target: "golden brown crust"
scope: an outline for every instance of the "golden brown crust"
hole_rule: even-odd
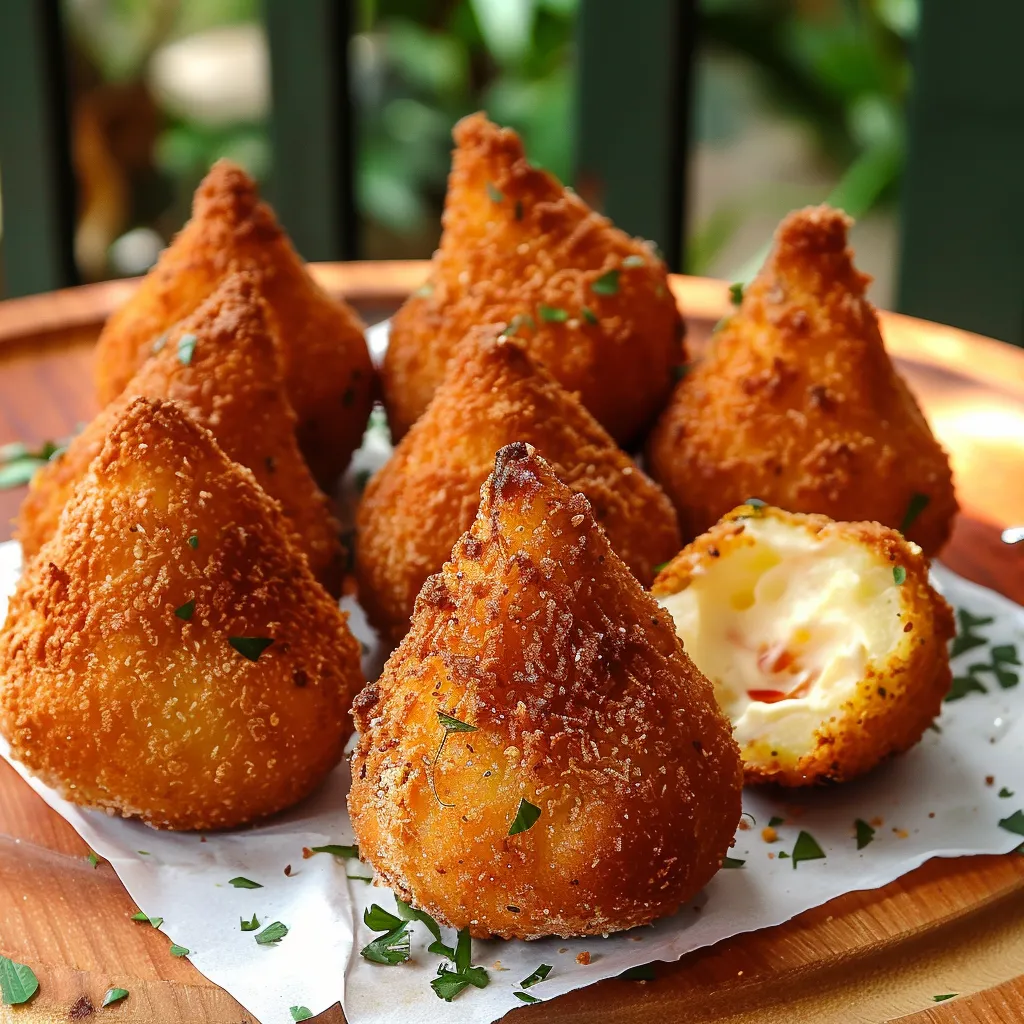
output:
[[[199,306],[227,274],[246,265],[255,265],[261,273],[270,326],[281,342],[289,397],[298,417],[298,440],[317,481],[326,486],[333,482],[360,443],[373,400],[374,374],[359,319],[348,305],[329,296],[313,281],[267,204],[260,201],[254,181],[239,167],[224,159],[215,164],[194,195],[193,215],[128,302],[109,318],[97,345],[95,371],[99,401],[105,405],[118,396],[147,357],[154,339]]]
[[[349,807],[360,849],[381,880],[417,906],[455,927],[469,927],[473,935],[531,938],[547,935],[597,934],[644,924],[673,911],[717,872],[740,816],[741,774],[737,750],[708,683],[686,656],[667,616],[639,586],[596,525],[586,498],[561,484],[531,446],[518,442],[499,451],[473,528],[460,539],[442,572],[428,579],[417,601],[411,630],[389,660],[380,679],[357,698],[353,712],[361,737],[354,755]],[[515,836],[507,835],[523,798],[541,810],[532,828]],[[438,757],[443,731],[436,712],[453,716],[476,731],[451,733]]]
[[[694,537],[752,495],[793,511],[822,513],[841,521],[876,520],[899,529],[916,493],[930,500],[907,534],[932,556],[947,540],[957,507],[948,459],[885,351],[874,310],[864,294],[869,278],[855,270],[846,240],[849,218],[825,206],[794,212],[779,226],[774,251],[757,277],[745,290],[741,307],[715,335],[710,352],[681,381],[648,443],[650,469],[676,504],[684,537]]]
[[[105,442],[110,430],[137,396],[175,400],[213,434],[228,457],[249,468],[265,491],[280,503],[297,545],[308,557],[313,574],[335,595],[340,592],[343,561],[338,525],[331,513],[329,501],[316,485],[302,457],[295,438],[296,418],[285,393],[279,344],[268,328],[258,273],[248,272],[229,274],[207,300],[189,316],[163,334],[158,350],[138,371],[118,398],[105,407],[71,443],[62,457],[47,464],[35,477],[18,516],[18,536],[27,560],[55,533],[61,511]],[[179,355],[179,341],[188,335],[193,339],[191,354]]]
[[[678,593],[738,547],[754,543],[745,525],[751,516],[774,518],[824,540],[835,537],[866,546],[882,560],[904,568],[906,576],[900,588],[904,640],[885,664],[870,665],[855,694],[836,709],[816,734],[816,746],[794,762],[786,759],[764,742],[742,748],[746,783],[770,782],[792,787],[846,781],[868,771],[885,759],[912,748],[938,715],[951,683],[947,642],[956,634],[952,608],[930,584],[928,561],[916,544],[908,543],[899,532],[875,522],[840,523],[821,515],[793,514],[771,506],[760,508],[746,505],[736,508],[677,555],[660,573],[650,592],[657,597]]]
[[[490,123],[482,113],[461,120],[453,131],[456,143],[443,221],[444,232],[433,266],[430,295],[414,294],[394,317],[382,375],[392,434],[398,439],[424,411],[444,376],[445,366],[457,343],[476,325],[519,318],[517,335],[563,386],[579,394],[584,405],[621,445],[637,441],[667,401],[676,366],[684,361],[681,318],[667,286],[666,268],[645,243],[628,237],[545,171],[529,166],[517,133]],[[617,272],[617,294],[598,294],[593,284],[610,272]],[[544,319],[542,305],[557,311],[564,321]]]
[[[227,459],[211,435],[174,404],[137,398],[122,415],[62,515],[58,531],[19,580],[0,639],[0,727],[18,760],[73,802],[139,817],[158,828],[184,829],[230,827],[276,812],[308,794],[338,761],[349,729],[346,713],[362,682],[359,647],[335,603],[311,576],[305,559],[292,546],[279,510],[246,470]],[[252,662],[228,643],[231,637],[272,638],[274,642]]]
[[[531,360],[522,341],[500,336],[503,324],[472,330],[450,361],[446,378],[427,411],[401,441],[393,457],[367,486],[358,513],[357,570],[360,600],[375,625],[396,644],[406,632],[417,594],[428,576],[442,568],[458,538],[472,525],[480,499],[480,488],[493,468],[495,451],[516,440],[532,443],[564,483],[585,495],[614,549],[644,586],[653,580],[655,567],[673,556],[682,546],[674,510],[666,495],[623,453],[574,395],[564,390],[544,368]]]

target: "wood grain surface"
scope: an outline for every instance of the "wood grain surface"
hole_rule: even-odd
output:
[[[901,1021],[970,1024],[1024,1021],[1024,856],[1009,855],[932,861],[881,890],[848,894],[776,928],[734,938],[659,968],[654,982],[608,981],[515,1013],[524,1022],[647,1024],[651,1021],[750,1024]],[[6,765],[0,762],[0,952],[32,967],[40,979],[40,993],[25,1007],[0,1007],[0,1021],[28,1024],[87,1019],[192,1024],[240,1024],[254,1019],[185,961],[168,956],[166,936],[129,918],[136,909],[109,865],[90,866],[84,844]],[[1024,523],[1024,352],[965,332],[885,313],[882,324],[886,342],[953,460],[962,512],[943,560],[959,573],[1024,603],[1024,545],[1011,549],[998,540],[1001,527]],[[0,303],[0,443],[62,438],[94,413],[90,349],[105,316],[131,293],[133,282],[115,282]],[[316,273],[326,286],[354,303],[369,323],[388,314],[427,275],[425,262],[317,266]],[[688,321],[690,349],[699,351],[729,303],[725,283],[679,277],[672,283]],[[0,492],[0,539],[5,539],[24,490]],[[104,993],[111,985],[130,989],[130,998],[115,1007],[99,1009]],[[337,1007],[317,1020],[337,1024],[344,1019]],[[957,999],[936,1004],[934,994],[959,992]]]

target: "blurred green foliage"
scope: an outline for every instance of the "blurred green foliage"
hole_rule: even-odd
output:
[[[358,201],[365,220],[424,255],[435,241],[449,160],[451,126],[460,116],[479,108],[522,132],[532,159],[568,181],[572,178],[573,36],[578,0],[359,0],[352,48],[353,82],[359,129]],[[840,196],[857,213],[895,195],[903,165],[905,104],[910,77],[908,51],[916,26],[920,0],[701,0],[701,68],[716,60],[742,67],[755,84],[754,108],[739,116],[728,73],[700,75],[698,135],[719,144],[766,108],[801,121],[812,135],[823,158],[849,173],[840,181]],[[74,38],[105,79],[144,77],[150,55],[167,41],[214,26],[259,19],[259,0],[66,0]],[[262,122],[213,127],[170,115],[156,146],[156,165],[174,184],[179,208],[204,170],[219,155],[233,155],[260,176],[267,171],[266,126]],[[745,214],[742,200],[693,228],[691,268],[705,267]],[[170,220],[185,216],[181,207]]]

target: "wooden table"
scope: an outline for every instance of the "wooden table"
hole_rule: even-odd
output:
[[[782,926],[729,940],[658,968],[658,980],[647,983],[609,981],[518,1012],[515,1020],[644,1024],[651,1021],[781,1024],[848,1021],[983,1022],[1024,1020],[1024,856],[1011,855],[933,861],[881,890],[843,896]],[[24,1008],[0,1007],[0,1021],[38,1022],[83,1019],[90,1000],[100,1020],[235,1024],[253,1020],[233,999],[202,977],[187,961],[168,957],[165,937],[128,919],[136,909],[109,866],[90,867],[84,843],[4,763],[0,763],[0,952],[32,966],[41,980],[40,994]],[[1024,353],[993,341],[906,317],[883,316],[885,340],[953,458],[962,513],[943,559],[956,571],[1024,603],[1024,545],[1012,550],[999,542],[1001,527],[1024,523]],[[115,282],[0,304],[0,443],[63,437],[94,413],[90,368],[91,346],[106,315],[130,294],[132,282]],[[426,276],[423,262],[318,266],[323,284],[350,299],[370,322],[388,314]],[[679,277],[673,284],[688,321],[692,346],[698,349],[729,304],[722,282]],[[23,495],[20,491],[0,492],[0,540]],[[130,989],[131,997],[116,1008],[99,1010],[104,991],[112,984]],[[961,998],[935,1005],[932,996],[957,991]],[[341,1022],[337,1007],[319,1020]]]

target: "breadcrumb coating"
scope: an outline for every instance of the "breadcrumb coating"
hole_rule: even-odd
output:
[[[195,193],[192,217],[125,305],[109,318],[97,344],[95,370],[98,398],[103,405],[116,399],[148,356],[154,339],[199,307],[229,272],[253,265],[260,271],[271,329],[281,341],[289,399],[298,417],[298,441],[317,482],[328,489],[346,465],[361,441],[374,396],[375,377],[359,318],[348,305],[329,296],[312,279],[268,205],[260,200],[255,182],[239,167],[226,159],[216,162]]]
[[[614,442],[574,395],[564,390],[544,368],[531,360],[522,341],[500,336],[504,324],[472,330],[449,363],[447,375],[427,411],[403,439],[392,458],[368,484],[358,511],[357,571],[360,600],[375,625],[396,644],[406,632],[417,594],[429,575],[442,569],[459,537],[471,527],[480,499],[480,488],[493,468],[495,452],[516,440],[532,443],[570,490],[584,493],[614,549],[644,586],[651,584],[656,567],[674,556],[682,544],[673,507],[666,496]]]
[[[335,603],[311,575],[305,558],[294,549],[280,511],[247,470],[228,460],[209,433],[173,403],[136,397],[112,428],[108,439],[63,512],[56,534],[27,568],[12,598],[0,644],[0,727],[16,759],[71,802],[141,819],[160,829],[206,829],[236,826],[281,810],[307,795],[339,760],[349,729],[347,710],[362,684],[359,647]]]
[[[55,532],[60,514],[116,423],[136,396],[175,400],[200,424],[211,430],[225,455],[250,469],[263,490],[280,503],[298,549],[305,553],[314,574],[331,593],[340,593],[343,561],[338,522],[333,518],[327,497],[319,490],[302,457],[295,438],[296,418],[285,393],[279,344],[269,331],[257,273],[231,273],[196,311],[162,335],[156,351],[139,370],[119,397],[104,408],[69,444],[65,453],[42,468],[36,475],[19,513],[17,532],[27,562]]]
[[[666,267],[645,242],[628,237],[549,174],[528,164],[518,134],[498,127],[479,112],[461,120],[453,130],[456,145],[443,218],[443,234],[428,287],[414,294],[392,319],[389,346],[382,371],[385,396],[393,436],[400,438],[424,411],[443,379],[446,363],[461,340],[473,326],[500,321],[514,325],[514,333],[565,388],[578,393],[584,405],[622,446],[638,441],[668,400],[676,367],[684,361],[681,317],[667,285]]]
[[[864,293],[870,278],[854,269],[846,235],[852,221],[839,211],[823,206],[794,212],[778,227],[774,250],[755,280],[745,288],[740,308],[717,331],[707,356],[685,374],[648,443],[649,469],[676,504],[684,537],[691,538],[712,526],[722,515],[752,496],[792,511],[824,514],[839,521],[877,521],[899,529],[914,506],[928,499],[907,533],[931,557],[947,540],[957,508],[948,459],[884,348],[875,311]]]
[[[845,781],[914,746],[939,713],[951,682],[948,641],[956,634],[952,609],[929,583],[928,562],[918,546],[891,529],[874,522],[839,523],[820,515],[792,514],[776,508],[745,505],[734,510],[688,546],[660,573],[651,592],[674,616],[686,650],[712,681],[724,710],[732,717],[748,783],[767,782],[796,786]],[[742,660],[758,665],[753,691]],[[684,604],[675,596],[692,589],[691,600]]]
[[[683,651],[667,614],[645,593],[610,546],[585,497],[562,484],[532,446],[516,442],[499,450],[473,528],[460,539],[443,571],[427,580],[416,604],[411,630],[389,660],[381,677],[357,698],[352,711],[361,736],[354,755],[349,808],[360,850],[380,881],[437,918],[477,936],[520,938],[600,934],[644,924],[675,911],[714,875],[731,843],[740,816],[741,770],[736,746],[708,683]],[[508,835],[524,800],[540,812],[526,831]],[[474,731],[450,731],[439,718],[441,712]]]

